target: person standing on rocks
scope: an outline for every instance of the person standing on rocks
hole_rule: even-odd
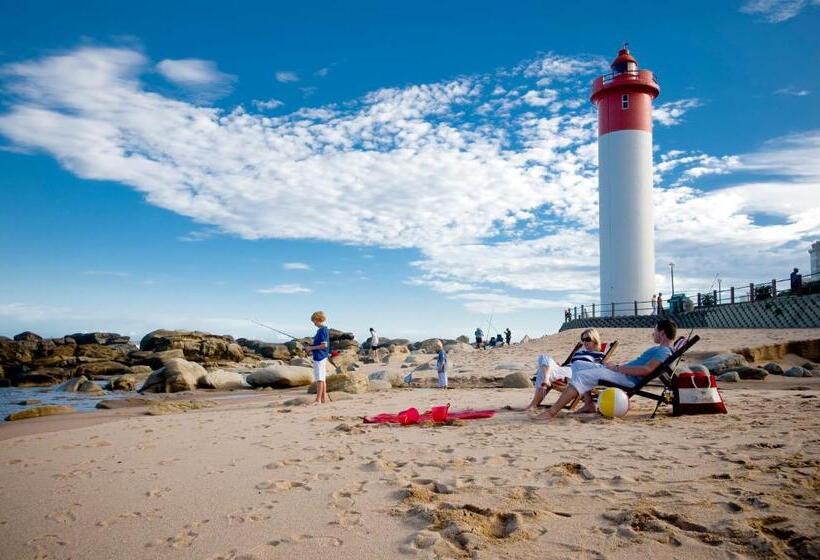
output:
[[[370,354],[375,363],[376,360],[376,350],[379,346],[379,338],[374,328],[370,327],[369,331],[371,335],[370,340]]]
[[[479,328],[481,327],[477,328],[474,334],[475,334],[476,344],[476,348],[479,349],[482,347],[483,337],[483,332],[481,328]]]
[[[437,340],[436,343],[437,356],[436,367],[438,375],[438,384],[439,388],[446,389],[448,388],[448,383],[446,371],[447,365],[447,355],[443,348],[443,344],[441,340]]]
[[[505,337],[507,346],[510,346],[511,342],[511,331],[508,327],[505,331]]]
[[[324,325],[326,317],[323,311],[317,311],[312,314],[310,319],[317,328],[312,345],[306,345],[304,350],[312,352],[313,362],[313,374],[316,385],[316,399],[315,403],[319,404],[328,402],[326,383],[326,368],[329,356],[329,332],[328,327]]]

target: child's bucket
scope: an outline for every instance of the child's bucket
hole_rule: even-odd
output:
[[[417,424],[420,416],[417,408],[410,408],[399,412],[397,416],[400,424],[403,425]]]
[[[450,404],[448,403],[447,405],[439,406],[435,406],[431,408],[431,412],[433,421],[438,422],[442,422],[446,421]]]

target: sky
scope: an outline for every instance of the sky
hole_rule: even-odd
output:
[[[654,71],[662,89],[653,111],[656,290],[670,294],[669,262],[675,262],[675,290],[693,295],[714,288],[787,277],[793,266],[809,272],[808,247],[820,237],[820,0],[751,0],[675,3],[631,2],[614,10],[612,2],[383,2],[225,3],[209,2],[0,2],[0,293],[0,336],[31,329],[47,337],[96,330],[139,336],[158,328],[183,328],[269,340],[281,339],[251,319],[299,336],[311,333],[310,312],[323,309],[331,326],[365,339],[371,326],[382,336],[418,339],[512,329],[514,339],[558,331],[565,307],[598,301],[597,127],[588,89],[627,40],[640,66]]]

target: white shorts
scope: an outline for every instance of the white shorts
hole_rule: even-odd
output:
[[[559,366],[552,357],[543,354],[538,356],[536,361],[537,365],[535,387],[537,391],[545,383],[545,379],[552,383],[559,380],[565,380],[570,378],[572,373],[571,369],[566,366]],[[546,376],[546,369],[549,368],[549,377]]]
[[[314,381],[326,381],[326,366],[328,359],[326,358],[321,360],[313,362],[313,373]]]
[[[578,361],[572,364],[572,375],[570,383],[581,395],[585,394],[598,385],[598,380],[606,380],[624,386],[633,387],[638,384],[641,378],[634,376],[630,376],[610,370],[601,364],[593,363],[582,361]]]

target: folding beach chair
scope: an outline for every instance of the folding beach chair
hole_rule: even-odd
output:
[[[615,351],[619,345],[618,341],[614,341],[611,343],[602,343],[601,347],[604,354],[602,361],[604,364]],[[557,381],[552,383],[551,387],[548,387],[545,396],[547,395],[552,388],[561,393],[566,389],[568,383],[561,381]],[[582,347],[582,343],[577,343],[573,349],[562,363],[563,367],[570,365],[573,355]],[[580,399],[580,395],[567,404],[568,409],[573,410],[577,405]]]
[[[688,339],[681,337],[675,342],[673,353],[653,370],[649,375],[642,377],[640,382],[635,387],[628,387],[604,380],[597,382],[600,386],[620,388],[630,398],[636,395],[656,401],[656,406],[651,417],[653,418],[661,404],[669,404],[673,401],[672,377],[676,364],[685,353],[701,339],[696,335]],[[649,384],[656,379],[660,381],[661,392],[658,394],[644,390]]]

